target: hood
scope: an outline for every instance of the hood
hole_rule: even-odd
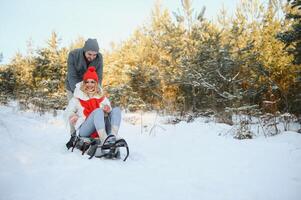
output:
[[[97,95],[96,95],[92,97],[87,96],[80,88],[83,83],[83,81],[82,81],[78,83],[77,82],[74,92],[73,96],[82,100],[89,100],[91,98],[100,98],[103,96]],[[101,92],[102,90],[102,89],[98,84],[98,86],[100,90]]]
[[[99,48],[98,43],[96,39],[93,39],[89,38],[85,43],[83,48],[85,52],[88,51],[93,51],[98,52],[99,50]]]

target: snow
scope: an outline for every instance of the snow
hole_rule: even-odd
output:
[[[71,152],[65,148],[65,144],[69,138],[68,131],[62,117],[62,111],[55,118],[50,114],[40,116],[36,113],[19,111],[16,106],[0,106],[0,132],[1,138],[0,153],[0,200],[57,200],[112,199],[149,200],[183,199],[230,200],[236,199],[243,200],[299,200],[301,196],[301,134],[294,132],[285,132],[279,135],[267,138],[261,136],[251,140],[238,140],[219,134],[232,129],[228,125],[211,122],[200,118],[192,123],[181,122],[175,125],[161,123],[166,119],[152,114],[145,114],[123,113],[123,118],[120,135],[127,140],[130,148],[130,156],[127,161],[98,159],[89,160],[87,156],[82,156],[79,151]],[[142,116],[143,124],[142,128],[140,121]]]

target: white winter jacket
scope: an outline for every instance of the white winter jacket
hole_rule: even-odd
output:
[[[95,98],[99,99],[103,97],[99,95],[97,95],[92,97],[88,97],[84,92],[80,90],[80,88],[83,83],[84,82],[80,82],[76,84],[76,88],[75,88],[73,97],[72,98],[69,102],[68,105],[65,110],[64,115],[65,120],[69,123],[69,119],[72,115],[77,114],[79,118],[78,119],[75,125],[75,129],[78,130],[82,123],[85,121],[86,117],[84,114],[84,108],[81,104],[79,100],[79,99],[82,100],[86,101],[90,99]],[[111,108],[109,109],[112,110],[109,99],[105,97],[103,101],[100,102],[99,108],[103,109],[105,105],[107,105]]]

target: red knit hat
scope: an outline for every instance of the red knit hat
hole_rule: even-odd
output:
[[[92,79],[96,81],[97,83],[98,81],[98,76],[96,72],[96,70],[94,66],[90,66],[90,68],[89,66],[83,77],[83,79],[84,81],[88,79]]]

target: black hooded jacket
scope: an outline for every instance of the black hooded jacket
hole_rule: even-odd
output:
[[[98,52],[96,57],[91,63],[87,64],[84,54],[84,48],[80,48],[71,51],[68,56],[67,67],[67,75],[65,83],[66,89],[72,92],[73,94],[75,87],[77,83],[82,81],[83,77],[84,74],[89,66],[95,66],[96,70],[99,80],[99,85],[103,84],[102,83],[103,71],[103,58],[101,54],[99,53]]]

